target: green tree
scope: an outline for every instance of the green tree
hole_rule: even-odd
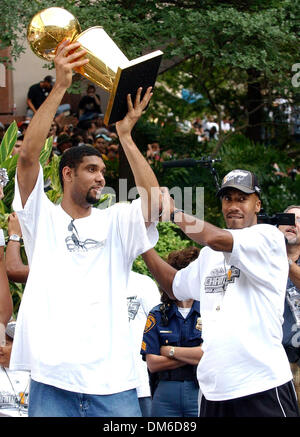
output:
[[[33,14],[46,7],[53,6],[61,6],[71,11],[78,19],[83,29],[96,25],[102,25],[108,33],[131,60],[145,52],[161,47],[164,52],[163,71],[173,70],[174,74],[164,74],[159,79],[159,83],[166,85],[154,99],[154,117],[158,111],[166,116],[170,109],[181,118],[194,114],[203,102],[189,106],[174,96],[183,86],[204,96],[210,110],[220,118],[223,112],[235,118],[240,129],[246,129],[246,133],[251,140],[258,141],[261,137],[261,125],[266,122],[262,108],[268,107],[277,96],[289,98],[292,103],[297,90],[292,85],[292,67],[298,60],[300,4],[291,0],[251,0],[246,1],[184,0],[172,0],[164,2],[149,0],[42,0],[31,2],[23,0],[2,0],[1,5],[2,14],[0,39],[3,46],[12,46],[12,56],[17,57],[23,51],[26,28]]]

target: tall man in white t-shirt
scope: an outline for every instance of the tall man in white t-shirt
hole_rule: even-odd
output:
[[[234,170],[225,176],[218,194],[221,198],[223,215],[228,229],[221,229],[176,209],[173,200],[165,192],[164,210],[170,209],[173,220],[191,239],[204,246],[198,258],[187,267],[177,272],[154,253],[151,259],[145,259],[150,270],[161,286],[172,299],[185,300],[191,298],[200,300],[201,318],[202,318],[203,356],[198,365],[197,374],[202,395],[200,416],[207,417],[295,416],[299,414],[289,363],[282,345],[282,327],[285,292],[288,270],[285,242],[283,235],[275,226],[264,224],[257,224],[257,214],[261,208],[260,191],[255,175],[245,170]]]
[[[60,162],[59,174],[63,189],[63,198],[60,205],[54,205],[44,193],[43,172],[38,160],[58,106],[72,80],[72,69],[80,67],[89,61],[84,59],[85,50],[74,52],[80,45],[66,41],[59,46],[55,60],[56,82],[49,96],[34,116],[26,132],[17,167],[14,207],[20,222],[30,270],[18,316],[11,359],[11,368],[17,370],[22,369],[31,371],[31,380],[29,406],[29,416],[141,416],[136,391],[138,378],[135,366],[135,355],[130,336],[127,307],[127,287],[133,259],[156,244],[158,233],[150,217],[158,217],[159,196],[151,196],[158,184],[153,172],[132,140],[131,131],[147,105],[152,95],[150,87],[142,99],[140,88],[134,103],[128,98],[128,112],[125,118],[116,124],[118,135],[132,169],[141,198],[129,204],[117,204],[104,210],[91,207],[98,201],[105,183],[105,166],[99,152],[91,146],[73,147],[64,153]]]

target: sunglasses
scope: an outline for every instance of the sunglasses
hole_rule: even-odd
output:
[[[79,249],[84,251],[88,251],[92,249],[95,249],[103,247],[105,243],[105,241],[100,242],[93,239],[88,238],[84,241],[79,240],[79,235],[77,230],[74,224],[74,220],[73,218],[68,226],[68,231],[71,232],[71,236],[67,237],[65,241],[68,249],[71,252],[78,251]]]
[[[79,235],[77,230],[74,224],[74,220],[73,218],[68,226],[68,231],[71,232],[72,232],[71,237],[72,240],[76,247],[81,247],[82,244],[81,243],[78,237]],[[75,231],[77,235],[75,235],[74,231]]]

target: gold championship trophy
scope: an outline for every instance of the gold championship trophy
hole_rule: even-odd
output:
[[[143,87],[142,96],[149,86],[154,86],[163,53],[159,50],[130,61],[126,57],[101,26],[92,27],[82,32],[78,20],[67,10],[57,7],[52,7],[39,12],[32,18],[27,31],[27,38],[31,48],[36,55],[45,60],[53,61],[58,45],[67,38],[71,42],[79,42],[87,52],[85,56],[89,59],[89,63],[77,70],[82,75],[109,93],[109,99],[103,122],[107,125],[123,119],[127,112],[127,94],[131,94],[134,100],[138,88]]]

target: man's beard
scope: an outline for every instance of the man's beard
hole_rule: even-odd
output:
[[[91,194],[91,190],[93,189],[90,189],[87,194],[86,197],[87,204],[88,203],[92,205],[96,204],[100,199],[101,197],[101,192],[98,198],[98,196],[92,196]]]

